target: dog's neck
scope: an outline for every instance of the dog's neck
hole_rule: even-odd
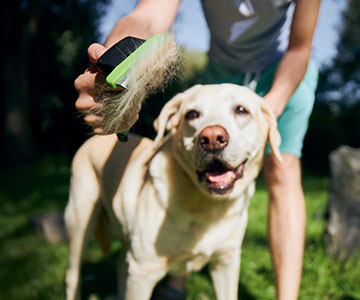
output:
[[[208,223],[209,219],[222,219],[227,216],[238,215],[244,212],[248,205],[249,193],[253,188],[251,183],[240,197],[231,199],[217,198],[200,190],[194,181],[198,178],[193,178],[187,173],[174,156],[171,141],[169,141],[160,149],[154,157],[149,167],[149,174],[151,177],[158,196],[159,204],[170,213],[179,214],[180,210],[183,216],[186,215],[201,222],[202,218]]]

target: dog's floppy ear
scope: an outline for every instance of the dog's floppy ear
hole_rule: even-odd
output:
[[[192,99],[191,95],[199,89],[201,88],[202,84],[197,84],[182,93],[175,95],[170,101],[166,103],[159,116],[154,122],[154,127],[157,132],[157,135],[155,139],[156,143],[160,141],[165,135],[165,130],[171,130],[173,135],[175,133],[181,119],[181,105],[187,103]]]
[[[164,136],[166,130],[171,130],[175,128],[179,124],[180,118],[180,107],[182,102],[184,98],[184,94],[180,93],[175,96],[169,101],[165,105],[161,111],[159,116],[154,122],[154,127],[157,132],[157,135],[154,142],[159,142]]]
[[[261,100],[261,109],[264,117],[268,124],[268,140],[270,144],[271,150],[273,154],[280,163],[283,161],[279,148],[281,143],[281,137],[279,132],[277,128],[277,122],[275,116],[272,111],[272,110],[265,100]]]

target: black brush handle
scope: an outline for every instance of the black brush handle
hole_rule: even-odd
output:
[[[104,53],[98,60],[96,64],[99,69],[105,73],[109,74],[124,60],[132,53],[142,44],[146,41],[145,40],[133,37],[126,37],[115,44]],[[128,142],[128,130],[125,131],[117,134],[118,139],[122,142]]]
[[[104,72],[108,74],[112,72],[114,68],[118,65],[124,60],[132,53],[142,44],[146,41],[145,40],[133,37],[126,37],[115,44],[104,53],[98,60],[96,64],[99,69]]]

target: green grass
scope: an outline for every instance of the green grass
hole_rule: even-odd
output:
[[[68,251],[65,243],[52,245],[42,239],[29,224],[29,218],[56,209],[63,209],[67,200],[70,161],[66,158],[48,157],[32,166],[1,170],[0,175],[0,299],[14,300],[23,299],[64,299],[64,278],[67,262]],[[325,177],[312,177],[308,175],[304,177],[304,186],[308,215],[306,245],[300,299],[340,299],[345,300],[360,299],[360,260],[351,260],[344,264],[340,264],[327,255],[325,247],[324,232],[329,179]],[[239,299],[275,299],[274,277],[267,242],[266,228],[267,210],[267,194],[261,179],[259,181],[256,194],[251,203],[249,223],[243,247]],[[115,292],[115,276],[114,263],[119,242],[113,244],[114,254],[109,257],[103,257],[96,244],[92,242],[86,253],[83,266],[83,283],[82,288],[84,299],[102,299]],[[188,295],[191,300],[216,299],[206,268],[201,272],[192,274],[188,282]]]

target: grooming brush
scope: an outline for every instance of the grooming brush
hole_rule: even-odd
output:
[[[179,63],[179,49],[174,41],[173,34],[169,33],[155,35],[147,40],[131,37],[127,37],[115,44],[102,55],[97,62],[97,67],[106,74],[106,84],[117,92],[115,93],[103,93],[103,106],[94,110],[103,117],[102,125],[105,134],[117,133],[120,141],[126,141],[129,129],[120,128],[121,124],[126,120],[126,114],[139,108],[147,95],[166,85],[171,80],[176,76]]]

